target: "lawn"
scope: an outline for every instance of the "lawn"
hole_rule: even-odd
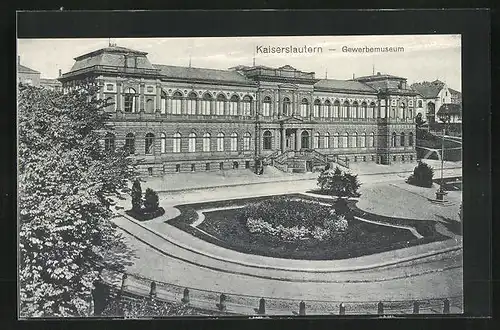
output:
[[[198,218],[196,210],[230,206],[241,206],[257,200],[261,201],[271,197],[261,197],[227,201],[221,201],[177,206],[182,214],[169,222],[169,223],[190,233],[195,236],[220,246],[241,252],[280,258],[316,260],[330,260],[351,258],[430,242],[447,238],[434,231],[433,222],[415,221],[405,219],[397,221],[388,217],[383,217],[384,223],[398,222],[397,224],[407,225],[412,224],[419,227],[424,238],[418,239],[405,229],[377,225],[349,218],[349,226],[346,232],[335,234],[333,238],[321,241],[311,238],[289,242],[267,235],[250,233],[245,224],[245,220],[238,217],[239,210],[231,209],[205,212],[205,220],[198,226],[199,230],[189,225]],[[354,215],[362,215],[361,211],[355,207],[355,201],[349,203]],[[288,196],[299,197],[304,199],[319,200],[315,198],[292,194]],[[364,213],[365,218],[369,219],[376,215]],[[320,202],[326,202],[322,198]]]

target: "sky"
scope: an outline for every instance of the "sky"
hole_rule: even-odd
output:
[[[321,36],[275,37],[175,38],[112,38],[111,42],[120,46],[147,52],[150,63],[157,64],[188,66],[190,57],[192,67],[226,69],[238,65],[251,65],[255,56],[255,64],[276,67],[287,64],[300,70],[316,73],[316,78],[345,79],[368,75],[374,71],[408,78],[408,84],[438,79],[447,83],[449,87],[461,91],[461,35],[395,35],[393,36]],[[99,39],[18,39],[17,46],[18,54],[21,58],[21,64],[41,72],[43,78],[57,78],[59,68],[64,73],[69,71],[74,63],[74,57],[108,46],[110,40],[106,38]],[[276,47],[294,46],[321,47],[322,52],[306,54],[297,54],[283,53],[265,54],[256,50],[260,45],[262,49],[269,46]],[[343,47],[365,47],[404,47],[404,52],[356,53],[342,51]]]

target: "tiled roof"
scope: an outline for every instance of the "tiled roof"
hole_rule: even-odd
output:
[[[315,83],[313,87],[337,90],[354,91],[371,92],[376,93],[376,90],[369,86],[360,82],[351,80],[344,80],[326,79],[322,79]]]
[[[22,65],[20,64],[18,64],[18,72],[23,73],[40,73],[40,72],[30,68]]]
[[[125,47],[115,46],[111,46],[103,48],[84,54],[74,58],[77,61],[83,58],[92,56],[103,53],[116,53],[114,52],[121,53],[132,53],[140,55],[147,55],[147,52],[144,52],[131,49]]]
[[[164,76],[170,78],[180,79],[197,80],[210,80],[232,82],[244,83],[253,84],[253,81],[249,80],[244,76],[236,71],[228,70],[209,69],[203,68],[185,67],[177,66],[163,65],[153,64],[154,68],[160,69],[160,73]]]
[[[462,93],[456,90],[449,88],[448,89],[452,95],[457,95],[461,96]]]
[[[415,84],[411,87],[419,93],[425,98],[434,98],[438,95],[442,88],[443,87],[438,84],[424,84],[426,85],[420,84]]]
[[[438,117],[440,115],[452,115],[461,114],[462,110],[461,105],[459,104],[447,103],[449,104],[443,104],[439,109],[437,113]]]

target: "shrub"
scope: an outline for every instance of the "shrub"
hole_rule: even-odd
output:
[[[149,188],[147,188],[145,193],[145,197],[144,204],[145,212],[152,212],[158,209],[159,207],[159,200],[157,192]]]
[[[434,172],[432,168],[427,164],[421,161],[419,161],[417,166],[416,166],[412,175],[407,179],[407,183],[418,186],[425,187],[432,187],[433,182],[432,181],[433,176]]]
[[[142,205],[142,190],[140,182],[137,178],[133,184],[131,193],[132,201],[132,210],[136,212],[140,212]]]
[[[326,170],[322,172],[318,178],[317,183],[320,188],[321,192],[326,193],[329,195],[340,197],[360,197],[358,190],[361,185],[357,177],[357,175],[353,175],[349,173],[343,173],[338,166],[333,170]]]

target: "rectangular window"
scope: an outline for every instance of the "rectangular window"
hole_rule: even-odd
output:
[[[149,166],[148,171],[149,176],[152,176],[153,174],[153,169],[154,168],[150,167]]]
[[[219,169],[222,170],[224,169],[224,164],[225,163],[221,162],[219,164]]]
[[[217,101],[216,104],[216,115],[222,116],[223,114],[224,116],[224,103],[226,102],[222,101]]]
[[[112,84],[107,84],[106,86],[106,90],[109,91],[113,91],[114,87],[114,85]]]
[[[181,168],[180,164],[176,164],[176,172],[180,172],[180,168]]]
[[[172,99],[171,102],[172,102],[171,111],[172,114],[181,114],[181,99]]]
[[[245,168],[248,169],[250,168],[250,161],[245,161]]]
[[[127,112],[133,112],[133,104],[134,96],[132,95],[125,94],[124,97],[124,111]]]
[[[210,170],[210,163],[206,163],[205,170],[208,171]]]
[[[232,116],[237,116],[238,114],[238,102],[232,101],[229,104],[229,114]]]
[[[264,102],[263,105],[263,111],[262,115],[265,116],[270,116],[270,103],[266,102]]]
[[[191,164],[191,172],[195,172],[195,164]]]

